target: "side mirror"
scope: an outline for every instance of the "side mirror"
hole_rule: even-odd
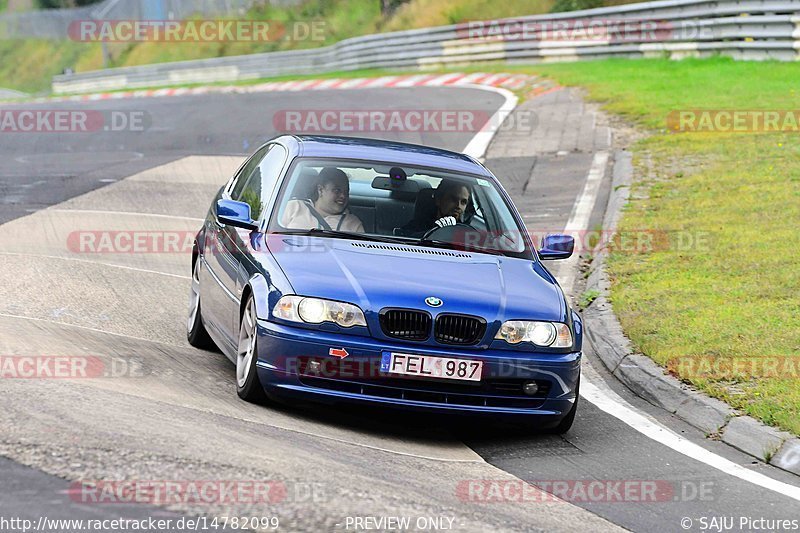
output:
[[[251,214],[250,205],[246,203],[227,199],[219,199],[217,202],[216,216],[219,223],[252,231],[257,231],[259,228],[258,222],[251,219]]]
[[[573,236],[558,234],[550,235],[543,238],[541,248],[538,253],[542,260],[546,260],[567,259],[572,255],[575,242]]]

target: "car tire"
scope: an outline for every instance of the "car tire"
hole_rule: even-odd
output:
[[[190,345],[202,349],[212,349],[216,346],[210,337],[203,323],[200,305],[200,291],[199,272],[201,259],[198,256],[193,266],[189,306],[189,314],[187,322],[187,339]]]
[[[548,430],[548,433],[560,435],[568,432],[571,428],[575,419],[579,401],[580,376],[576,385],[575,394],[575,401],[572,407],[566,416],[554,427]]]
[[[267,399],[256,368],[258,349],[257,321],[253,296],[249,295],[240,322],[240,329],[236,360],[236,379],[237,393],[240,398],[251,403],[264,403]]]

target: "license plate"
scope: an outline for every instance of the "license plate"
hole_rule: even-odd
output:
[[[482,373],[482,362],[478,361],[434,356],[419,355],[392,352],[382,352],[381,371],[387,373],[439,379],[446,379],[472,381],[480,381]]]

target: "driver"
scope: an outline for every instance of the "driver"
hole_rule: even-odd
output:
[[[412,236],[417,234],[422,235],[435,227],[451,226],[461,222],[470,198],[469,188],[461,182],[447,179],[441,181],[434,193],[434,201],[436,208],[436,212],[432,219],[428,220],[413,219],[402,228],[404,234]]]
[[[364,233],[364,225],[358,217],[349,212],[347,207],[349,202],[349,179],[343,170],[333,167],[325,167],[320,171],[314,192],[315,200],[290,200],[287,204],[281,223],[284,227],[292,229],[324,229],[360,233]]]

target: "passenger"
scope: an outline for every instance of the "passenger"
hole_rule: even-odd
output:
[[[415,217],[402,228],[402,234],[409,236],[421,236],[428,231],[436,227],[451,226],[461,222],[470,198],[469,188],[461,182],[452,180],[442,180],[434,192],[434,201],[436,208],[435,214],[429,219]]]
[[[288,202],[283,215],[281,224],[285,227],[291,229],[302,229],[306,230],[315,228],[360,233],[364,233],[364,226],[360,219],[348,211],[349,195],[349,183],[347,175],[340,169],[333,167],[325,167],[320,171],[313,194],[315,199],[299,200],[295,199]]]

